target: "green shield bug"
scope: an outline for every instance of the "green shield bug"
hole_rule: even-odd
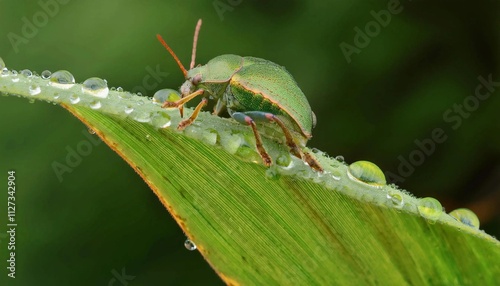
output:
[[[197,24],[194,36],[190,69],[186,70],[174,52],[166,43],[161,36],[157,35],[158,40],[168,51],[177,63],[183,73],[186,80],[180,88],[182,98],[174,102],[166,101],[161,107],[177,107],[183,116],[183,104],[198,96],[203,96],[202,100],[196,107],[192,115],[180,122],[177,129],[182,130],[191,124],[196,118],[203,107],[207,104],[208,98],[212,98],[217,100],[214,112],[215,116],[225,108],[231,117],[240,123],[248,125],[252,128],[256,141],[256,148],[267,167],[273,162],[263,146],[261,137],[257,129],[256,122],[275,122],[282,130],[291,153],[304,161],[315,170],[322,172],[322,168],[313,157],[302,149],[311,137],[311,131],[315,124],[315,117],[305,96],[293,78],[285,68],[270,61],[258,58],[246,56],[245,57],[228,54],[215,57],[205,65],[195,67],[196,46],[201,23],[201,18]]]

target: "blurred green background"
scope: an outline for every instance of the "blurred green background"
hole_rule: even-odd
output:
[[[391,174],[389,179],[419,197],[432,196],[440,200],[447,211],[466,206],[477,213],[486,232],[500,237],[500,127],[499,123],[500,91],[494,82],[480,92],[492,91],[489,98],[475,102],[473,98],[481,77],[500,83],[499,56],[499,5],[497,1],[464,4],[429,1],[261,1],[239,0],[189,1],[22,1],[0,0],[0,55],[10,69],[30,69],[35,71],[68,69],[79,83],[92,76],[104,77],[110,85],[152,96],[157,88],[178,88],[183,81],[179,68],[156,40],[155,34],[160,32],[185,64],[189,64],[194,27],[198,18],[204,20],[199,41],[197,63],[205,63],[215,56],[228,53],[261,57],[286,66],[307,96],[319,121],[309,146],[318,148],[333,156],[342,155],[348,163],[360,160],[370,160]],[[52,167],[53,162],[65,163],[69,150],[91,141],[84,125],[60,107],[38,102],[31,105],[26,99],[2,97],[0,101],[0,161],[1,167],[0,222],[0,285],[221,285],[221,280],[196,251],[184,249],[184,235],[160,202],[128,165],[104,144],[93,145],[91,152],[59,180]],[[16,170],[17,198],[17,271],[15,280],[6,278],[6,198],[7,170]],[[434,145],[434,151],[420,157],[416,140],[428,143],[435,128],[442,129],[447,139]],[[470,112],[457,113],[454,108],[465,103]],[[119,280],[122,270],[130,280]]]

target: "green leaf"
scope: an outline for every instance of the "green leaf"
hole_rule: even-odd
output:
[[[178,132],[175,128],[180,120],[178,111],[162,109],[150,100],[123,92],[111,91],[104,97],[105,93],[82,91],[82,84],[68,85],[55,84],[35,76],[16,75],[4,70],[0,79],[0,92],[60,104],[97,133],[102,139],[137,171],[158,197],[205,258],[226,283],[250,285],[353,285],[366,284],[399,285],[494,285],[500,275],[500,244],[496,239],[477,229],[461,222],[442,211],[440,204],[432,199],[418,199],[394,186],[380,185],[382,173],[372,163],[358,162],[352,168],[316,150],[315,154],[326,172],[322,174],[316,173],[301,161],[289,155],[283,144],[280,131],[271,125],[259,126],[264,135],[264,143],[276,163],[268,169],[261,165],[260,158],[255,151],[252,133],[248,128],[233,121],[202,113],[197,121],[183,132]],[[185,113],[189,114],[193,111],[187,108]]]

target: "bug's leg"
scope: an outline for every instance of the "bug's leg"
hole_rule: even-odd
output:
[[[304,156],[303,160],[313,169],[319,172],[323,172],[324,170],[313,156],[311,156],[308,152],[304,152],[303,154]]]
[[[296,144],[288,129],[281,120],[274,115],[267,112],[266,117],[273,121],[277,123],[283,131],[285,135],[287,144],[290,148],[292,152],[297,151],[299,155],[302,155],[299,157],[295,152],[294,154],[298,157],[304,160],[311,168],[319,172],[323,172],[323,169],[319,164],[316,159],[307,152],[302,152],[301,150]]]
[[[204,92],[205,91],[200,89],[190,94],[185,96],[178,100],[174,102],[166,101],[163,103],[162,108],[169,107],[179,107],[199,95],[203,94]]]
[[[265,112],[259,111],[250,111],[245,113],[246,115],[257,121],[275,122],[279,125],[283,132],[285,136],[287,145],[290,149],[290,152],[295,156],[302,159],[302,153],[300,149],[295,142],[289,130],[280,119],[279,119],[273,114]]]
[[[207,98],[203,98],[201,102],[197,105],[192,115],[188,118],[180,122],[177,128],[179,130],[183,130],[188,126],[192,124],[197,117],[202,108],[206,105],[208,101]]]
[[[215,108],[214,106],[214,110],[212,114],[214,115],[218,115],[223,109],[224,111],[225,106],[225,102],[221,99],[220,98],[217,102]]]
[[[309,153],[303,152],[295,142],[289,130],[285,125],[282,120],[281,120],[276,116],[274,114],[260,111],[251,111],[249,112],[245,112],[246,115],[249,116],[255,120],[260,121],[264,121],[275,122],[279,125],[283,132],[285,136],[287,146],[290,148],[290,152],[297,157],[305,161],[312,168],[317,171],[322,172],[323,168],[319,164]]]
[[[257,130],[257,128],[254,120],[249,116],[244,113],[239,112],[235,112],[231,114],[232,119],[233,118],[240,123],[245,124],[251,126],[252,129],[256,140],[256,146],[259,153],[263,161],[266,166],[270,166],[272,162],[271,158],[263,146],[261,137]]]
[[[184,110],[184,105],[180,105],[178,108],[180,113],[181,118],[183,118]]]

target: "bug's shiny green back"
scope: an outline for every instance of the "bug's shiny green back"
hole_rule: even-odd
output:
[[[285,68],[267,60],[251,57],[244,57],[244,63],[242,68],[232,76],[230,84],[236,90],[235,99],[248,111],[255,110],[272,112],[278,115],[287,115],[296,123],[295,130],[301,133],[307,138],[311,137],[313,118],[312,112],[309,104],[305,96],[291,75],[287,72]]]

